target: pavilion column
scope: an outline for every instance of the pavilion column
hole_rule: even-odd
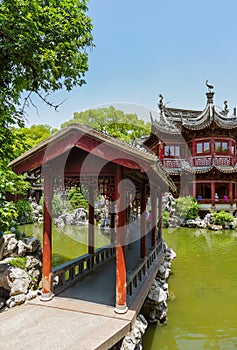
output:
[[[197,197],[196,190],[196,183],[194,180],[193,185],[193,197],[196,198]]]
[[[116,183],[117,183],[116,189],[117,209],[117,217],[116,240],[116,306],[114,310],[117,313],[126,313],[128,309],[126,302],[126,258],[125,254],[126,234],[126,227],[125,223],[126,219],[126,198],[125,187],[122,181],[123,177],[122,168],[117,166],[117,179]]]
[[[185,196],[189,196],[190,195],[189,191],[189,187],[187,182],[186,181],[185,188]]]
[[[136,207],[136,220],[138,223],[139,211],[139,205],[138,194],[136,193],[135,203]]]
[[[162,237],[162,194],[163,193],[159,192],[158,199],[158,239],[161,239]]]
[[[152,225],[151,232],[151,242],[153,247],[156,246],[156,239],[157,221],[157,194],[154,186],[152,186],[151,189],[151,221]]]
[[[146,189],[145,185],[143,185],[141,193],[141,201],[140,226],[140,256],[141,258],[145,258],[147,256],[146,243],[146,204],[147,200],[146,195]]]
[[[89,221],[88,240],[88,253],[94,256],[94,188],[91,185],[89,188]],[[91,260],[92,269],[94,265],[94,257]]]
[[[42,293],[41,300],[46,301],[51,300],[53,296],[52,285],[52,214],[52,205],[53,187],[51,169],[45,169],[44,180],[44,209],[43,232],[43,243],[42,266]]]
[[[231,181],[229,184],[229,200],[232,204],[233,202],[233,186]]]
[[[115,242],[115,220],[116,216],[115,211],[115,202],[113,197],[112,200],[111,200],[109,205],[110,207],[109,206],[110,218],[110,242],[113,246]]]
[[[213,206],[215,203],[215,183],[213,180],[211,183],[211,200]]]

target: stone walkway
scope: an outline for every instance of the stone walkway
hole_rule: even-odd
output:
[[[65,349],[76,350],[91,350],[95,349],[102,350],[107,350],[120,340],[129,330],[136,316],[135,311],[129,311],[124,315],[118,315],[114,313],[113,307],[64,298],[55,297],[51,302],[43,303],[37,299],[28,304],[13,308],[1,314],[0,341],[0,349],[9,350],[40,350],[44,349],[51,350],[61,350]]]
[[[48,302],[41,302],[38,298],[31,301],[28,304],[16,307],[0,314],[0,349],[9,350],[40,350],[44,349],[51,350],[92,350],[96,349],[101,350],[108,350],[121,339],[130,331],[148,293],[151,284],[158,270],[159,264],[155,264],[133,302],[129,306],[129,311],[125,314],[119,315],[114,312],[115,294],[115,262],[109,261],[93,273],[86,276],[72,287],[61,293]],[[127,266],[131,266],[137,261],[139,252],[139,245],[136,241],[133,245],[127,248]]]

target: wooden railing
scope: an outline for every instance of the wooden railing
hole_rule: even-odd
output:
[[[105,262],[112,258],[115,254],[115,247],[110,245],[100,248],[95,251],[94,255],[86,254],[78,258],[71,260],[52,269],[53,279],[53,288],[55,295],[68,287],[90,272],[92,269],[96,269],[99,265],[100,266]]]
[[[204,156],[195,156],[187,158],[186,161],[187,162],[192,166],[197,167],[206,167],[214,165],[219,166],[234,166],[236,163],[235,157],[226,155],[216,155],[214,156],[208,155]],[[181,170],[182,166],[182,161],[185,161],[185,159],[177,158],[164,158],[163,160],[163,164],[165,168],[172,169],[176,168]]]
[[[182,164],[181,159],[165,158],[163,160],[163,164],[165,168],[178,168],[178,169],[182,167]]]
[[[157,246],[151,250],[149,254],[145,259],[138,261],[138,262],[133,270],[127,273],[127,294],[128,298],[134,297],[134,296],[137,292],[142,284],[144,280],[147,276],[152,266],[154,266],[154,263],[158,262],[158,258],[162,253],[164,249],[163,248],[163,239],[159,239]]]

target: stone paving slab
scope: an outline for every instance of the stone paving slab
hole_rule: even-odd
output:
[[[95,349],[102,350],[107,350],[120,340],[130,329],[131,325],[131,320],[126,313],[127,320],[121,315],[115,315],[112,310],[104,310],[104,315],[98,314],[103,311],[100,304],[97,310],[94,304],[90,305],[91,311],[87,313],[84,306],[84,311],[78,311],[79,307],[75,309],[75,305],[78,301],[60,301],[60,309],[56,305],[58,301],[51,303],[51,306],[41,302],[37,305],[38,301],[34,304],[23,305],[9,310],[1,314],[0,319],[0,349],[9,350],[40,350],[44,349],[51,350],[77,350],[91,350]],[[98,312],[93,315],[92,308]],[[130,312],[130,318],[133,317],[133,312]]]

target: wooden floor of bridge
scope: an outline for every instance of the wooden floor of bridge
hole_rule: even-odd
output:
[[[156,264],[151,270],[148,277],[139,291],[134,300],[130,301],[128,313],[124,314],[117,314],[114,312],[115,290],[115,259],[106,263],[94,272],[86,276],[74,285],[47,302],[42,302],[38,298],[31,301],[27,304],[9,310],[0,314],[0,348],[7,350],[40,350],[44,349],[51,350],[71,349],[84,350],[108,350],[121,339],[122,339],[131,328],[141,308],[148,293],[151,283],[157,272],[159,264]],[[134,242],[131,246],[127,248],[128,252],[127,257],[127,266],[129,270],[139,257],[139,242]]]

